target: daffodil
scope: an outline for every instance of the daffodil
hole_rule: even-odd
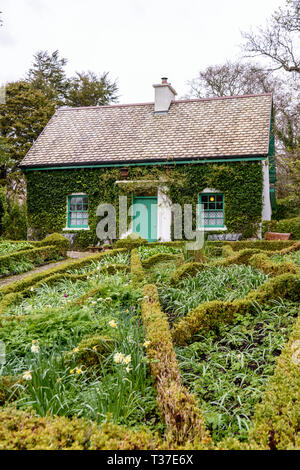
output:
[[[130,310],[126,309],[126,313],[129,313],[129,311]]]
[[[70,374],[74,374],[74,369],[70,369]]]
[[[32,293],[34,291],[34,287],[31,287],[30,290]]]
[[[117,322],[115,320],[111,320],[109,323],[109,325],[113,328],[117,328]]]
[[[31,348],[31,352],[34,353],[38,353],[40,348],[39,347],[38,345],[34,344],[32,344]]]
[[[76,367],[76,373],[78,374],[82,374],[83,372],[84,371],[80,368]]]
[[[30,371],[26,371],[23,375],[23,379],[26,380],[32,380],[32,376]]]
[[[97,346],[93,346],[92,349],[92,350],[96,351],[97,350]]]
[[[115,353],[113,358],[115,363],[123,363],[125,358],[124,355],[125,354],[119,353]]]
[[[129,373],[131,369],[129,366],[129,364],[126,368],[126,372]]]
[[[76,353],[79,352],[79,348],[77,347],[75,347],[73,351],[74,352]]]
[[[150,341],[148,340],[146,340],[143,345],[146,349],[150,344]]]
[[[129,364],[131,361],[131,355],[126,355],[128,356],[125,356],[123,361],[125,365],[126,364]]]

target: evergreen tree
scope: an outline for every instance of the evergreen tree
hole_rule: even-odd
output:
[[[45,126],[55,111],[55,102],[51,101],[41,90],[37,89],[31,84],[25,81],[20,81],[7,84],[6,90],[6,100],[4,104],[0,104],[0,136],[5,140],[6,158],[12,159],[16,164],[23,158]]]
[[[67,105],[72,107],[105,105],[116,101],[118,97],[116,94],[118,89],[116,82],[112,82],[108,77],[108,73],[104,73],[99,76],[89,70],[88,72],[77,72],[75,77],[71,78],[69,81],[69,85],[66,102]]]
[[[50,54],[46,51],[38,51],[34,56],[34,62],[27,75],[28,82],[31,83],[34,88],[43,92],[46,97],[54,102],[58,106],[64,105],[69,85],[64,68],[67,63],[67,59],[59,57],[59,51],[57,50]]]

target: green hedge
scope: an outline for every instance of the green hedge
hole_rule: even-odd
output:
[[[147,355],[150,361],[151,372],[154,378],[157,391],[157,403],[165,420],[168,433],[169,440],[178,444],[185,444],[188,442],[198,443],[204,446],[210,446],[211,440],[206,430],[202,414],[196,403],[195,399],[181,383],[180,373],[171,337],[167,316],[161,310],[156,285],[145,285],[143,293],[144,295],[142,303],[142,317],[146,332],[146,340],[150,341],[147,350]]]
[[[105,423],[100,427],[93,423],[87,420],[75,418],[71,419],[64,417],[39,417],[27,412],[10,407],[0,409],[0,450],[152,450],[161,448],[161,441],[158,435],[151,432],[144,428],[133,430],[110,423]]]
[[[291,238],[292,239],[300,240],[300,217],[294,217],[296,218],[287,219],[283,219],[278,221],[274,220],[270,221],[264,221],[262,225],[262,233],[264,237],[265,233],[266,232],[292,233]]]
[[[235,242],[223,241],[215,241],[207,242],[208,249],[214,248],[218,248],[222,249],[224,245],[231,247],[233,251],[239,251],[243,249],[255,249],[273,251],[281,250],[289,247],[295,244],[295,240],[256,240],[254,241],[239,241]]]
[[[11,254],[5,255],[0,257],[0,274],[13,274],[15,267],[17,263],[25,262],[29,262],[35,265],[43,264],[43,263],[56,260],[62,257],[65,257],[65,251],[56,246],[45,246],[41,247],[35,248],[15,252]]]
[[[133,285],[137,287],[141,284],[145,282],[145,275],[144,271],[139,255],[137,248],[134,248],[131,252],[131,280]]]
[[[175,343],[179,345],[183,345],[190,341],[199,330],[209,331],[211,329],[217,329],[220,323],[231,323],[234,317],[238,314],[242,315],[249,312],[255,312],[254,303],[259,303],[264,304],[285,298],[294,302],[300,302],[300,275],[286,273],[269,280],[263,284],[256,290],[251,292],[244,298],[232,301],[217,301],[205,302],[189,312],[186,316],[177,323],[175,323],[172,332],[172,337]]]
[[[142,261],[142,264],[144,268],[149,268],[154,265],[161,262],[166,261],[174,261],[178,260],[183,257],[182,256],[181,254],[165,253],[157,253]]]
[[[250,439],[250,448],[254,449],[291,450],[300,448],[299,422],[300,410],[300,315],[295,324],[291,335],[281,354],[277,360],[277,365],[273,376],[271,377],[261,401],[257,406],[249,433]]]

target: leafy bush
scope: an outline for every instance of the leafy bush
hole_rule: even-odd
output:
[[[277,221],[274,220],[270,221],[263,221],[262,227],[262,231],[263,237],[267,231],[283,233],[291,233],[291,239],[293,239],[300,240],[300,217],[297,217],[289,219],[284,219]]]
[[[40,245],[44,246],[45,245],[49,246],[50,245],[54,245],[58,247],[61,251],[62,253],[66,254],[66,251],[70,249],[70,242],[67,238],[62,235],[58,233],[54,233],[50,235],[49,235],[43,239],[40,243]]]
[[[126,248],[127,250],[131,250],[145,244],[148,244],[148,241],[139,236],[135,234],[129,234],[126,238],[122,239],[119,239],[115,244],[115,248]]]
[[[13,200],[9,200],[6,205],[2,219],[2,232],[4,237],[8,239],[15,240],[25,240],[27,237],[27,208],[25,204],[20,204]]]

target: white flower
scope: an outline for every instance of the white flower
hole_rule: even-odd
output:
[[[114,356],[114,362],[117,363],[123,363],[124,361],[124,355],[121,353],[115,353]]]
[[[146,349],[150,344],[150,341],[148,340],[146,340],[143,344],[143,345]]]
[[[113,328],[117,328],[117,322],[115,320],[111,320],[109,323],[109,325]]]
[[[126,372],[129,373],[131,369],[129,366],[129,364],[126,368]]]
[[[31,348],[31,352],[36,353],[38,353],[40,348],[39,347],[38,345],[34,344],[32,344]]]
[[[30,371],[26,371],[23,375],[23,379],[26,380],[32,380],[32,376]]]
[[[34,291],[34,287],[31,287],[30,290],[32,293]]]

